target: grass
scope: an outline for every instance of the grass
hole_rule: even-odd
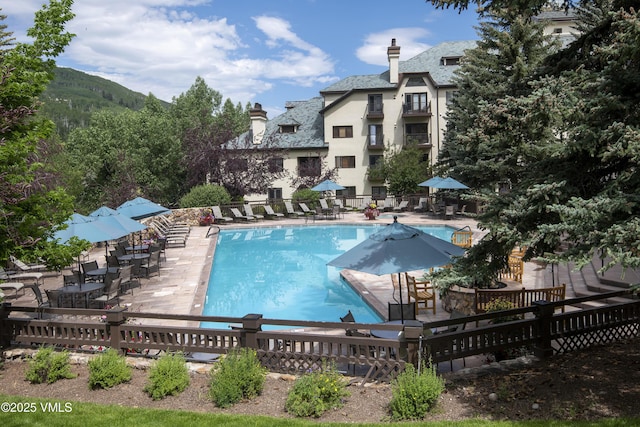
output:
[[[94,427],[106,426],[111,427],[132,425],[137,427],[152,426],[156,427],[171,426],[205,427],[214,426],[244,427],[248,426],[263,427],[282,426],[286,427],[337,426],[363,426],[372,424],[330,423],[324,423],[308,420],[274,418],[263,416],[251,416],[216,414],[124,407],[112,405],[100,405],[89,403],[71,402],[13,396],[0,395],[0,403],[2,403],[2,419],[3,427],[21,426],[66,427],[83,427],[87,425]],[[557,427],[563,426],[592,427],[622,427],[639,425],[640,419],[612,419],[594,422],[542,421],[533,421],[519,422],[472,420],[461,422],[435,422],[428,424],[433,427],[472,426],[490,426],[505,427],[509,426],[538,427],[548,426]],[[388,423],[384,422],[376,425],[393,426],[415,426],[423,424],[410,422]],[[11,412],[7,407],[15,409],[28,407],[33,412]]]

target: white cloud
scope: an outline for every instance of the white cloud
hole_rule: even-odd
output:
[[[356,57],[367,64],[388,66],[387,49],[391,44],[391,39],[396,38],[396,45],[401,47],[400,54],[400,59],[404,61],[430,48],[432,46],[418,40],[430,36],[430,32],[426,29],[422,28],[395,28],[367,35],[362,46],[356,50]]]

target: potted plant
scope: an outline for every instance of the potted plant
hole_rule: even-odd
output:
[[[208,226],[214,223],[215,219],[210,209],[203,209],[199,218],[199,225],[202,226]]]
[[[372,202],[365,208],[364,213],[365,217],[366,217],[370,220],[375,220],[377,216],[379,216],[380,213],[378,209],[376,204]]]

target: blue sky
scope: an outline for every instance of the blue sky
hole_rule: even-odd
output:
[[[477,15],[475,11],[438,10],[423,0],[404,0],[397,2],[374,0],[76,0],[73,8],[76,18],[68,24],[68,30],[78,35],[57,62],[59,66],[72,68],[109,79],[144,94],[152,93],[159,98],[168,101],[186,91],[200,75],[210,86],[235,103],[260,102],[271,118],[282,112],[286,101],[307,99],[318,95],[319,91],[338,80],[351,75],[380,73],[387,68],[386,48],[394,37],[401,48],[401,60],[405,60],[430,47],[445,41],[476,39]],[[32,24],[34,13],[44,0],[14,0],[3,4],[0,13],[7,15],[5,23],[18,40],[25,40],[25,31]]]

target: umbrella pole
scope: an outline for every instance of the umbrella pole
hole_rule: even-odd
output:
[[[402,287],[401,274],[399,271],[398,275],[399,293],[400,305],[401,323],[404,324],[404,311],[403,306]]]

